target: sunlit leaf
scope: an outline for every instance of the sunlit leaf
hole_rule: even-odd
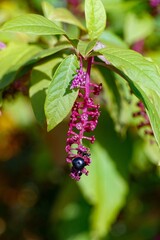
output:
[[[82,178],[79,183],[85,196],[86,196],[89,201],[94,207],[91,218],[91,223],[93,234],[96,237],[104,236],[109,230],[111,225],[115,219],[124,202],[126,196],[127,190],[127,185],[125,181],[118,171],[113,161],[109,155],[106,149],[104,149],[100,144],[96,143],[91,147],[92,157],[92,163],[91,163],[89,176],[87,178]]]
[[[106,58],[108,62],[107,66],[120,74],[124,78],[127,80],[132,90],[137,97],[142,100],[145,106],[148,113],[155,137],[160,146],[160,104],[159,106],[160,100],[160,70],[157,65],[151,62],[146,59],[141,55],[131,50],[120,49],[116,48],[105,48],[98,51]],[[111,67],[114,66],[115,68]]]
[[[86,25],[88,30],[89,36],[91,40],[96,39],[99,37],[105,28],[106,26],[106,15],[104,7],[101,1],[102,0],[85,0],[85,11]]]
[[[49,86],[47,95],[45,103],[45,112],[47,120],[48,132],[52,129],[66,117],[69,113],[77,96],[78,92],[76,91],[71,91],[69,87],[71,85],[69,85],[75,74],[78,67],[78,63],[77,58],[75,55],[70,55],[61,62],[54,75],[51,83]]]
[[[79,40],[77,47],[77,48],[81,55],[85,57],[85,55],[86,57],[88,53],[89,55],[90,50],[91,52],[93,48],[96,44],[96,40],[90,41],[85,41]]]
[[[2,26],[0,30],[2,31],[9,32],[22,32],[30,34],[41,35],[52,35],[65,34],[64,30],[62,29],[54,23],[46,18],[40,15],[36,14],[28,14],[24,15],[21,15],[7,22]]]
[[[107,45],[115,47],[128,48],[126,43],[119,37],[114,33],[112,31],[106,30],[104,30],[99,39],[104,45],[109,46]]]
[[[40,52],[41,48],[37,46],[24,44],[10,44],[7,48],[0,52],[0,56],[1,60],[4,59],[1,61],[0,76],[0,89],[2,89],[11,83],[15,78],[18,70],[30,60],[36,53]]]
[[[114,122],[115,126],[115,129],[122,134],[124,134],[128,127],[128,124],[132,121],[136,119],[132,117],[132,115],[134,111],[132,107],[135,103],[131,104],[133,101],[133,93],[131,96],[130,91],[130,89],[127,82],[122,79],[119,75],[112,72],[105,68],[101,67],[97,68],[93,68],[92,70],[92,74],[91,76],[93,80],[94,81],[98,83],[102,83],[103,89],[101,93],[101,97],[103,100],[103,105],[109,113]],[[137,110],[136,107],[136,101],[135,104],[135,111]]]
[[[46,57],[48,57],[62,50],[64,50],[68,48],[69,48],[73,47],[69,44],[61,44],[63,45],[56,46],[52,47],[54,48],[44,49],[36,54],[31,58],[31,62],[37,62],[37,61]]]
[[[38,66],[34,67],[32,71],[30,88],[29,93],[31,100],[32,107],[37,120],[41,125],[44,125],[45,123],[44,103],[45,102],[46,94],[47,89],[52,79],[54,67],[62,61],[62,58],[58,57],[60,58],[55,58],[43,63],[39,64]]]
[[[149,14],[144,14],[140,16],[135,15],[137,14],[132,13],[128,13],[128,14],[125,19],[124,30],[124,38],[127,43],[132,44],[139,40],[144,39],[150,35],[153,32],[154,28],[154,22],[152,18]]]
[[[114,13],[126,11],[131,9],[140,3],[134,0],[127,1],[119,0],[102,0],[103,3],[105,8],[107,11],[108,12],[114,12]]]
[[[43,2],[43,4],[42,5],[45,16],[51,20],[56,21],[72,24],[77,26],[83,30],[85,31],[86,30],[84,26],[82,24],[68,9],[64,8],[54,8],[53,5],[52,5],[47,2]]]

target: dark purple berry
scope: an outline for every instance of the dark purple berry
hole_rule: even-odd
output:
[[[77,157],[72,160],[73,167],[77,170],[82,170],[85,166],[86,164],[83,158],[79,157]]]

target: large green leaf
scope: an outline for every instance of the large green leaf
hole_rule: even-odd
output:
[[[53,5],[52,5],[47,2],[43,2],[42,4],[43,12],[44,10],[44,15],[51,20],[61,22],[72,24],[77,26],[83,30],[85,31],[86,30],[84,26],[82,24],[70,11],[65,8],[54,8]]]
[[[85,11],[86,25],[88,30],[89,36],[91,40],[96,39],[99,37],[105,28],[106,26],[106,15],[104,7],[101,1],[102,0],[85,0]]]
[[[104,30],[99,39],[104,45],[109,46],[123,48],[128,48],[126,42],[125,42],[118,36],[113,32],[109,30]]]
[[[140,16],[139,16],[136,14],[132,13],[128,13],[125,18],[124,29],[124,38],[127,43],[132,44],[141,39],[144,39],[150,35],[154,30],[154,21],[150,14],[144,14]]]
[[[44,49],[36,54],[36,55],[31,58],[30,63],[34,62],[32,63],[34,63],[40,60],[41,59],[48,57],[62,50],[64,50],[68,48],[72,48],[72,44],[71,46],[68,42],[68,44],[63,44],[58,46],[54,46],[54,47],[48,49]]]
[[[38,47],[33,45],[21,44],[17,44],[13,43],[15,44],[10,44],[7,48],[2,51],[0,51],[1,64],[0,71],[0,89],[2,89],[11,83],[15,78],[18,70],[30,60],[36,53],[40,52],[41,48]]]
[[[117,74],[101,66],[98,67],[100,68],[93,68],[92,71],[91,76],[93,80],[94,81],[98,83],[102,83],[103,87],[103,92],[102,90],[101,96],[103,100],[103,107],[106,107],[107,110],[114,121],[116,131],[119,131],[123,135],[128,127],[128,123],[129,125],[131,121],[136,119],[132,117],[133,111],[137,111],[136,102],[134,105],[133,100],[133,97],[137,98],[133,95],[130,94],[130,89],[127,82],[123,79]],[[134,106],[134,109],[132,108]],[[133,104],[130,103],[132,102]]]
[[[22,32],[30,34],[41,35],[52,35],[65,34],[64,30],[51,21],[44,17],[40,15],[34,14],[26,14],[17,17],[7,22],[2,26],[1,31],[10,32]]]
[[[40,63],[40,64],[33,68],[31,78],[31,82],[30,86],[29,93],[31,100],[32,107],[36,118],[39,123],[43,126],[45,123],[45,119],[46,121],[44,110],[44,106],[46,95],[47,89],[52,79],[54,69],[58,63],[59,64],[62,60],[63,59],[59,57],[47,61],[47,62]]]
[[[131,88],[135,95],[144,103],[149,116],[150,120],[154,133],[156,139],[160,147],[160,89],[160,70],[156,64],[146,59],[140,54],[131,50],[128,50],[116,48],[105,48],[98,51],[107,59],[106,64],[107,67],[110,68],[118,73],[129,82]]]
[[[84,194],[89,201],[94,207],[91,217],[91,228],[93,232],[95,238],[98,239],[106,234],[109,230],[111,225],[116,218],[119,211],[123,205],[125,200],[128,188],[127,184],[123,178],[118,171],[116,165],[111,158],[107,152],[106,149],[96,142],[91,148],[92,158],[93,162],[91,163],[89,177],[88,175],[87,180],[84,176],[79,183],[80,187],[81,187]]]
[[[49,132],[52,129],[66,117],[69,113],[72,107],[74,102],[77,97],[78,93],[77,91],[71,91],[69,87],[71,85],[69,85],[71,81],[76,73],[76,69],[78,68],[78,64],[77,57],[74,55],[70,55],[62,61],[62,62],[57,69],[54,75],[51,83],[49,86],[47,95],[45,103],[45,112],[47,120],[47,128]]]

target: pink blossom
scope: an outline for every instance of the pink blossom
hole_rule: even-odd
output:
[[[6,48],[6,45],[2,42],[0,42],[0,49],[2,49]]]

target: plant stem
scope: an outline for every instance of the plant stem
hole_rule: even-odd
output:
[[[94,57],[90,57],[88,60],[88,63],[86,75],[86,79],[85,92],[85,98],[87,99],[89,96],[90,90],[89,92],[90,82],[90,77],[91,67]]]
[[[84,98],[85,98],[84,100],[83,113],[86,113],[87,115],[88,109],[87,102],[86,102],[89,97],[90,93],[90,79],[91,67],[94,57],[90,57],[88,60],[88,62],[86,74],[86,78],[85,89]],[[84,127],[83,127],[79,134],[80,138],[80,144],[82,144],[82,142],[84,131]],[[84,121],[83,125],[85,126],[88,120],[88,117],[85,121],[85,118]]]

